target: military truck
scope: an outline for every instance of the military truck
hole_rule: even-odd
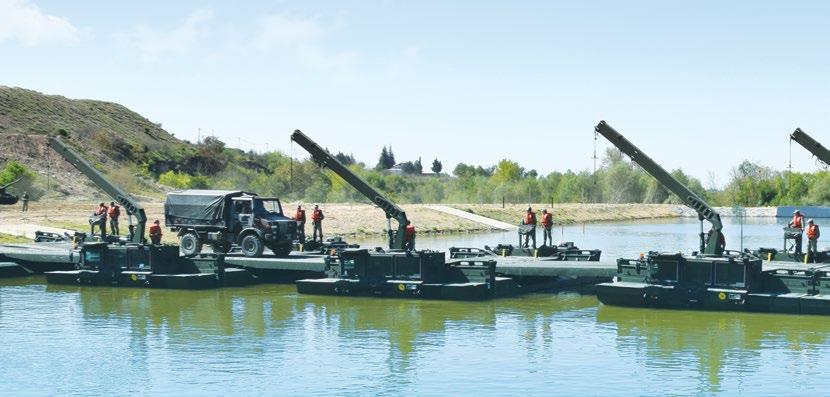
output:
[[[270,249],[278,256],[287,256],[292,249],[297,230],[297,222],[285,216],[278,198],[261,197],[254,193],[239,191],[202,190],[185,190],[168,193],[165,204],[165,225],[178,234],[181,252],[188,256],[198,254],[205,243],[210,245],[215,253],[228,253],[235,244],[246,257],[260,257],[266,247]]]

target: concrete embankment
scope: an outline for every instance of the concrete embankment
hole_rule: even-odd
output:
[[[742,210],[745,217],[776,217],[778,207],[743,207],[739,209]],[[738,216],[738,212],[739,210],[734,207],[715,207],[714,209],[723,217],[734,217]],[[689,207],[679,207],[681,216],[686,217],[697,217],[697,213]]]
[[[563,204],[530,204],[537,213],[537,217],[541,220],[540,210],[547,209],[552,212],[554,223],[559,224],[569,224],[616,221],[663,218],[671,218],[681,216],[680,206],[667,204],[590,204],[567,203]],[[513,225],[517,225],[521,219],[527,207],[527,204],[507,204],[503,206],[499,204],[452,204],[448,206],[467,212],[493,219]]]

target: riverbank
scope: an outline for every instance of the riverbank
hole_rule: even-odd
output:
[[[541,209],[547,209],[552,212],[554,223],[560,225],[600,222],[679,217],[682,213],[679,205],[667,204],[590,204],[567,203],[551,205],[547,204],[529,204],[537,214],[537,218],[541,220]],[[503,207],[499,204],[452,204],[451,207],[515,225],[519,223],[527,207],[527,204],[507,204]]]
[[[88,230],[87,218],[96,206],[94,201],[49,200],[30,203],[30,210],[26,213],[20,212],[18,206],[0,208],[0,233],[21,234],[20,230],[36,230],[36,226],[75,230]],[[552,207],[556,224],[565,224],[677,217],[681,215],[677,205],[619,204],[558,204]],[[372,205],[364,204],[325,203],[320,205],[326,216],[323,229],[326,235],[338,235],[348,237],[363,237],[383,235],[387,225],[383,212]],[[425,204],[402,205],[420,234],[466,233],[476,233],[500,230],[489,225],[438,211]],[[447,206],[501,221],[513,225],[519,222],[526,205],[511,204],[503,208],[499,205],[475,204],[454,204]],[[163,203],[159,202],[143,203],[149,220],[163,219]],[[175,236],[166,232],[164,241],[175,242]],[[293,204],[286,203],[285,211],[293,213]],[[538,204],[533,207],[537,211],[545,206]],[[126,229],[126,222],[122,222],[122,229]],[[32,225],[24,229],[19,225]]]

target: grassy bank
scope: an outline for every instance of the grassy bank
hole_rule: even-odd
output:
[[[17,236],[9,234],[4,233],[0,233],[0,244],[13,243],[23,243],[32,241],[27,238],[21,236]]]

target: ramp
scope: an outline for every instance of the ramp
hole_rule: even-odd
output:
[[[0,224],[0,233],[2,233],[34,239],[36,230],[37,231],[56,233],[62,235],[65,233],[71,234],[75,232],[65,229],[25,223],[13,224],[3,223],[5,224]]]
[[[514,231],[518,230],[518,226],[496,220],[450,207],[441,205],[429,205],[427,208],[465,219],[486,225],[492,228],[507,231]]]

